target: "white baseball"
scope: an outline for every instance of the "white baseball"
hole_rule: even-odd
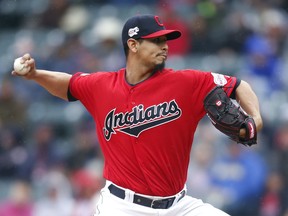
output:
[[[30,67],[25,67],[25,63],[21,63],[21,57],[20,57],[16,59],[15,58],[14,65],[14,70],[17,74],[22,75],[24,75],[28,73],[30,69]]]

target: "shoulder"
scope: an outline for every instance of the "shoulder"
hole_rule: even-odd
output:
[[[163,73],[163,74],[175,76],[175,77],[190,78],[201,80],[213,80],[214,83],[218,85],[225,85],[227,80],[231,78],[231,76],[225,74],[217,73],[209,71],[200,70],[196,69],[187,69],[175,70],[170,68],[166,68],[162,71]]]
[[[120,71],[100,71],[89,73],[79,72],[75,73],[72,77],[71,82],[78,81],[84,81],[84,80],[88,82],[89,81],[93,82],[94,81],[99,81],[109,79],[110,81],[112,77],[117,78],[121,74],[123,69],[118,70]]]
[[[192,75],[203,74],[207,73],[211,74],[211,72],[203,71],[204,70],[190,69],[180,69],[176,70],[171,68],[166,68],[161,72],[171,74],[184,74],[185,76],[185,74],[189,75],[187,74]]]
[[[204,71],[195,69],[187,69],[175,70],[170,68],[166,68],[162,71],[163,75],[169,76],[173,76],[172,77],[177,79],[177,78],[189,81],[193,81],[203,78],[201,79],[205,79],[210,76],[211,76],[211,72]]]

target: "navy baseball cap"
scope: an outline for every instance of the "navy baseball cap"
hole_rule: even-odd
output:
[[[162,22],[161,22],[159,17],[154,15],[138,15],[132,17],[127,20],[123,27],[122,34],[122,42],[124,45],[128,42],[126,41],[131,38],[136,39],[141,39],[139,38],[145,39],[163,36],[165,35],[167,38],[167,40],[171,40],[179,38],[181,36],[181,32],[177,30],[167,30]]]

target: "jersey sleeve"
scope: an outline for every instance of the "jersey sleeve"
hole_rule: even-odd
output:
[[[80,76],[81,72],[77,72],[79,73],[74,74],[70,80],[68,89],[67,93],[67,97],[70,103],[72,101],[76,101],[79,99],[75,97],[72,92],[72,88],[73,82],[75,79],[75,77]]]
[[[223,86],[223,88],[226,92],[229,97],[235,98],[235,91],[239,84],[240,84],[241,80],[237,78],[236,77],[218,73],[210,72],[196,71],[195,74],[195,82],[197,82],[198,89],[200,98],[204,99],[209,92],[216,86]]]
[[[235,92],[237,87],[240,85],[241,81],[241,79],[236,78],[236,82],[235,87],[234,85],[231,95],[230,93],[230,98],[235,99],[236,99],[236,92]]]
[[[89,83],[93,82],[94,78],[91,74],[79,72],[75,74],[74,74],[70,80],[67,95],[69,101],[84,100],[89,94],[90,89],[88,88],[90,87]]]
[[[195,103],[194,109],[194,114],[195,118],[202,118],[205,114],[204,105],[203,103],[204,99],[207,95],[214,87],[219,86],[223,86],[223,88],[226,92],[229,97],[235,98],[235,90],[240,83],[242,81],[233,76],[229,76],[224,74],[210,72],[194,70],[187,70],[182,73],[184,77],[185,83],[189,85],[189,91],[191,95],[189,100]]]
[[[235,90],[240,83],[240,79],[239,81],[236,77],[225,75],[223,74],[210,72],[210,76],[208,75],[209,76],[208,80],[211,80],[212,78],[212,88],[214,88],[216,86],[223,86],[223,88],[226,92],[228,96],[233,97],[235,97]],[[208,73],[209,75],[209,72]]]
[[[94,116],[97,105],[97,103],[98,99],[101,94],[101,90],[105,82],[100,81],[104,77],[100,75],[104,73],[97,72],[91,73],[86,73],[78,72],[71,77],[69,84],[69,88],[68,93],[69,101],[73,101],[78,100],[83,104],[89,113],[93,116]]]

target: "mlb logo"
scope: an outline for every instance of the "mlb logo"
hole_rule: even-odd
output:
[[[131,28],[128,30],[128,34],[130,37],[134,37],[133,36],[138,34],[139,30],[139,28],[137,27],[133,28]]]

